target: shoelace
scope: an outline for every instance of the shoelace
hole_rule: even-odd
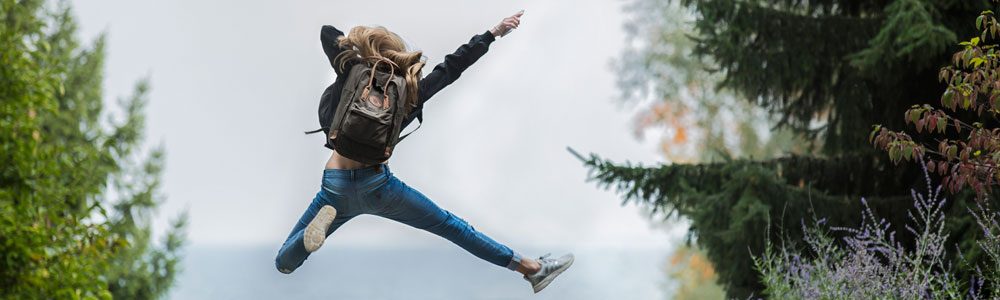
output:
[[[544,255],[539,257],[538,260],[539,264],[544,268],[547,266],[552,265],[549,263],[553,263],[557,261],[556,260],[548,257],[552,256],[551,255],[551,253],[548,253]]]
[[[551,256],[551,253],[548,253],[536,259],[540,266],[540,268],[538,272],[529,277],[545,276],[548,272],[548,268],[552,265],[550,262],[555,262],[555,259],[548,258]],[[530,280],[528,275],[524,275],[524,278]]]

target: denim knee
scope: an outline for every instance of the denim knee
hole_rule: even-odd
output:
[[[451,213],[446,211],[447,216],[439,223],[428,227],[426,230],[442,235],[449,239],[455,237],[460,234],[465,234],[475,232],[475,230],[469,223],[457,216]]]
[[[279,256],[275,258],[275,265],[278,271],[284,274],[291,274],[296,268],[296,267],[286,264],[282,264],[280,254]]]

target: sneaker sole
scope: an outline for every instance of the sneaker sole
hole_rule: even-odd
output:
[[[327,230],[336,216],[336,209],[328,205],[324,205],[319,211],[312,221],[308,224],[304,234],[304,245],[307,252],[311,253],[317,251],[323,244],[325,240]]]
[[[571,256],[568,262],[563,266],[556,270],[551,274],[534,286],[534,293],[538,293],[545,288],[558,276],[571,266],[575,260],[575,256]]]

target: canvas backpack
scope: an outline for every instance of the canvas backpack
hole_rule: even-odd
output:
[[[364,163],[373,164],[385,161],[392,155],[393,147],[407,136],[400,137],[401,126],[410,109],[407,102],[405,78],[395,73],[399,68],[395,63],[385,57],[370,57],[354,65],[347,74],[338,105],[334,110],[327,96],[320,102],[320,123],[328,134],[328,142],[337,152],[345,157]]]

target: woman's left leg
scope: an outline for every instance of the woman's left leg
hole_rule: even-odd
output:
[[[439,207],[429,199],[418,191],[408,186],[397,178],[390,175],[389,181],[379,189],[370,194],[371,201],[381,207],[374,214],[400,222],[435,234],[449,240],[474,255],[493,264],[515,271],[521,266],[522,259],[521,255],[502,244],[495,241],[484,234],[476,230],[464,220]]]
[[[285,241],[279,250],[275,260],[275,264],[278,270],[282,273],[289,274],[302,265],[309,256],[311,252],[306,249],[304,242],[307,227],[314,219],[324,206],[331,206],[335,207],[337,212],[335,217],[332,222],[326,230],[326,235],[328,236],[342,225],[354,217],[356,213],[351,211],[345,202],[344,198],[333,195],[329,191],[320,190],[300,218],[287,237]],[[324,189],[329,188],[325,186]]]

